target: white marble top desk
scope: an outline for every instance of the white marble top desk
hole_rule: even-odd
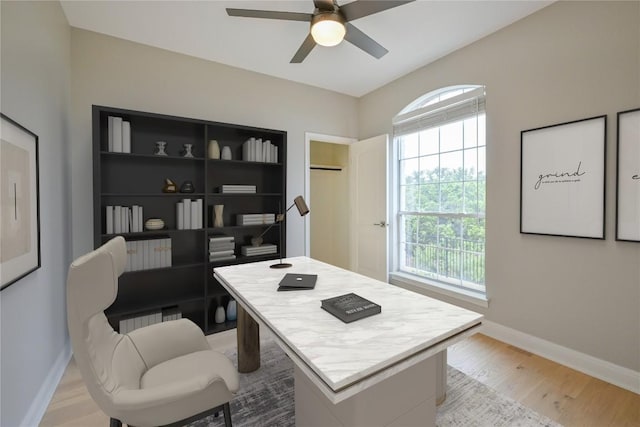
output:
[[[478,331],[483,315],[305,257],[287,258],[293,267],[285,269],[269,269],[273,261],[269,261],[215,268],[214,275],[229,292],[259,324],[270,329],[278,343],[308,377],[333,403],[337,403],[445,349],[450,345]],[[321,308],[321,300],[353,292],[382,306],[382,313],[346,324]],[[276,287],[286,273],[318,274],[317,282],[314,290],[278,292]]]

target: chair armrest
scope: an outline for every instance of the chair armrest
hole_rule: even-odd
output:
[[[162,362],[194,352],[211,349],[201,329],[191,321],[187,319],[180,319],[174,321],[164,322],[137,329],[129,333],[128,335],[144,362],[148,370],[149,369]]]

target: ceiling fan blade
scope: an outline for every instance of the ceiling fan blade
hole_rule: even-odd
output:
[[[349,42],[378,59],[379,59],[389,52],[389,51],[379,44],[374,40],[358,29],[350,23],[346,23],[346,32],[345,39]]]
[[[283,20],[298,21],[309,22],[313,16],[312,14],[304,13],[275,11],[257,10],[241,9],[227,8],[226,10],[229,16],[272,19]]]
[[[339,7],[341,12],[347,21],[350,21],[370,15],[408,3],[415,1],[416,0],[384,0],[368,1],[359,0],[352,2]]]
[[[315,7],[320,10],[327,11],[333,11],[334,7],[333,0],[313,0]]]
[[[301,63],[308,55],[311,51],[316,45],[316,43],[311,34],[308,34],[306,38],[300,47],[291,60],[290,63]]]

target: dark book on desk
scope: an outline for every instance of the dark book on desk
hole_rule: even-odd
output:
[[[287,273],[279,283],[278,291],[310,290],[314,288],[317,280],[317,275],[303,274],[299,274]]]
[[[381,306],[357,295],[353,293],[347,294],[327,299],[321,301],[321,308],[325,310],[344,322],[349,323],[362,318],[381,313]]]

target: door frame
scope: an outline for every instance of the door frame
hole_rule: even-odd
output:
[[[310,145],[311,141],[316,141],[326,143],[349,145],[359,140],[356,138],[346,137],[331,135],[309,132],[305,132],[305,141],[304,152],[305,162],[304,166],[305,170],[304,177],[304,197],[310,208],[309,216],[313,214],[313,209],[312,202],[310,198]],[[310,219],[306,215],[304,218],[304,255],[308,257],[310,256]]]

